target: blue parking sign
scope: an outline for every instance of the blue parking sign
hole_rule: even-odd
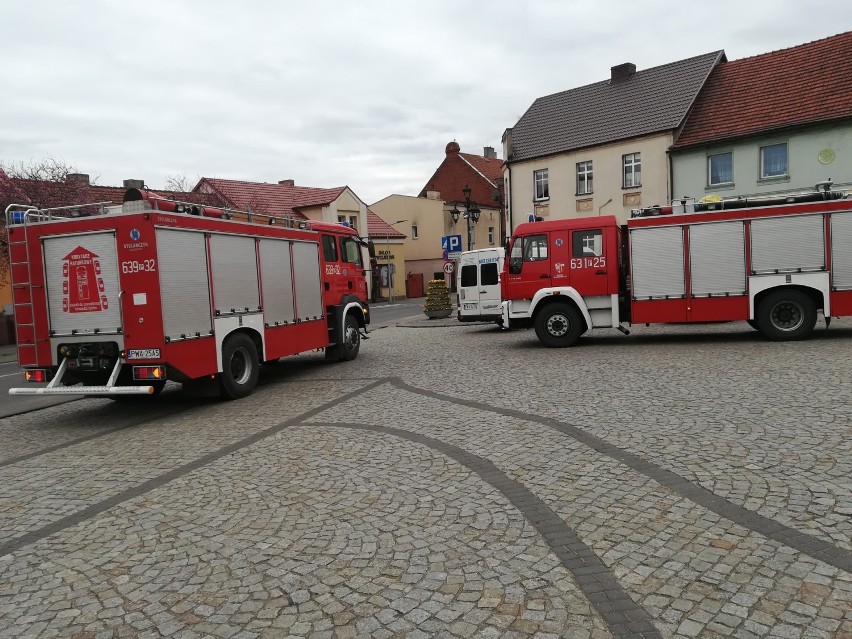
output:
[[[462,245],[461,234],[456,235],[442,236],[442,243],[441,245],[442,251],[447,251],[451,253],[461,251]]]

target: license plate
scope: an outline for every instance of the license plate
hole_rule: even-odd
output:
[[[477,308],[477,304],[467,303],[466,302],[463,306],[464,311],[465,310],[474,310]]]
[[[160,349],[136,349],[127,351],[127,360],[144,359],[160,359]]]

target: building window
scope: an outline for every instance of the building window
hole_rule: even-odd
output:
[[[733,183],[732,164],[732,152],[708,156],[708,185],[716,185],[729,184]]]
[[[577,195],[593,194],[593,178],[592,161],[586,161],[584,162],[577,163]]]
[[[535,200],[549,199],[549,184],[548,169],[543,169],[534,171],[535,196]]]
[[[489,244],[493,245],[495,242],[495,229],[492,225],[491,227],[488,227],[488,240]]]
[[[343,215],[338,215],[338,222],[353,229],[357,231],[357,226],[358,216],[356,215],[349,216]]]
[[[633,188],[641,186],[641,153],[632,153],[623,155],[623,188]]]
[[[412,239],[418,239],[418,227],[416,224],[412,224],[411,229],[411,235]]]
[[[786,177],[788,174],[788,151],[786,143],[760,147],[760,173],[761,179],[780,177]]]

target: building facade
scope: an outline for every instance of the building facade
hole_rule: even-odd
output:
[[[709,78],[671,151],[674,196],[746,196],[792,193],[812,188],[818,183],[830,180],[843,189],[852,185],[852,64],[852,31],[783,50],[719,64]]]
[[[622,221],[628,219],[632,208],[667,203],[671,196],[670,169],[667,150],[673,142],[703,84],[714,67],[726,58],[723,50],[640,71],[631,62],[611,67],[609,80],[536,99],[515,126],[504,132],[503,141],[508,225],[510,229],[535,217],[557,219],[603,214],[614,215]]]

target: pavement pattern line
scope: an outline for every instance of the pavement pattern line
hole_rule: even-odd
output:
[[[99,502],[93,504],[79,511],[12,539],[0,545],[0,558],[56,533],[78,524],[106,511],[115,506],[143,495],[191,472],[275,434],[372,389],[388,382],[387,378],[383,378],[334,399],[306,412],[237,441],[172,470]]]
[[[651,616],[624,591],[614,574],[562,519],[543,501],[521,483],[511,478],[486,459],[451,444],[423,435],[399,429],[364,424],[333,422],[328,423],[314,422],[313,426],[319,425],[331,428],[345,428],[386,434],[425,446],[449,457],[469,469],[501,493],[536,529],[563,565],[574,577],[582,593],[595,608],[615,638],[662,638],[661,634],[653,624]]]
[[[196,407],[192,406],[185,406],[187,407],[174,410],[162,411],[155,415],[146,417],[120,426],[109,428],[99,432],[80,437],[57,444],[53,446],[33,451],[0,461],[0,468],[12,465],[61,450],[65,448],[97,439],[101,437],[121,431],[137,427],[164,417],[177,415]]]
[[[499,408],[486,404],[412,386],[397,377],[389,378],[389,383],[405,391],[434,399],[543,425],[569,436],[599,453],[609,457],[642,474],[663,486],[737,524],[834,567],[852,573],[852,553],[823,540],[790,527],[731,502],[667,469],[636,454],[620,448],[578,427],[554,419],[505,408]]]

